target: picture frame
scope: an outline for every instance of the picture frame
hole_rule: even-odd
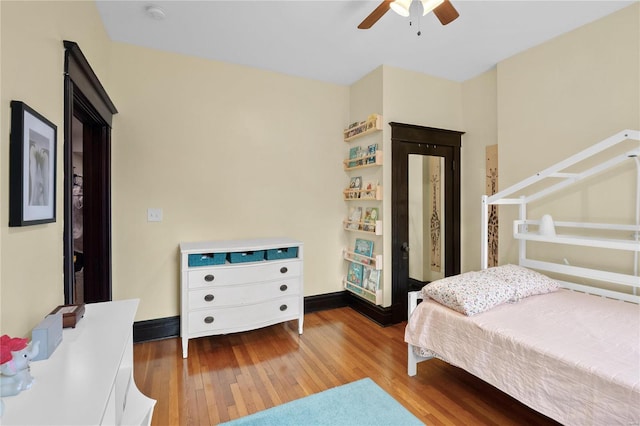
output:
[[[23,102],[14,100],[10,102],[11,110],[11,117],[9,183],[10,187],[9,208],[9,226],[24,226],[56,222],[56,170],[57,126]]]

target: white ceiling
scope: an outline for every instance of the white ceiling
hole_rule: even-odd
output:
[[[290,1],[246,0],[172,1],[98,0],[97,5],[110,38],[115,41],[238,64],[334,83],[349,85],[383,64],[457,81],[464,81],[492,68],[497,63],[515,54],[628,6],[635,1],[598,1],[450,0],[460,14],[459,18],[447,26],[442,26],[433,14],[421,17],[421,4],[414,0],[409,18],[404,18],[389,10],[370,30],[360,30],[356,27],[381,1],[301,0]],[[145,6],[158,5],[166,14],[165,20],[155,20],[145,15]]]

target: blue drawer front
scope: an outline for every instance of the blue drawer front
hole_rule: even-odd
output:
[[[188,266],[190,267],[203,266],[224,264],[226,260],[227,253],[200,253],[198,254],[189,254],[188,259]]]
[[[298,247],[287,247],[289,248],[270,249],[266,251],[266,259],[269,260],[296,258],[298,255]]]
[[[228,256],[231,263],[253,262],[260,261],[264,260],[265,253],[263,249],[258,251],[236,252],[231,252]]]

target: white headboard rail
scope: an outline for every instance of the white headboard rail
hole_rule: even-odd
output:
[[[581,284],[560,281],[562,286],[576,290],[636,303],[640,303],[640,298],[637,294],[640,287],[637,266],[640,249],[640,224],[636,216],[636,224],[618,224],[575,222],[554,222],[556,228],[570,228],[574,232],[567,234],[557,233],[547,234],[539,232],[541,221],[527,219],[527,204],[547,196],[584,179],[602,172],[635,157],[638,171],[638,188],[636,188],[636,205],[640,202],[638,195],[640,191],[640,163],[637,158],[640,154],[640,143],[625,151],[626,144],[619,147],[626,152],[610,154],[608,158],[583,171],[577,172],[567,171],[570,167],[596,155],[611,153],[611,149],[619,144],[634,140],[640,142],[640,130],[624,130],[510,187],[491,196],[482,195],[481,260],[481,269],[488,268],[488,221],[490,205],[519,205],[519,219],[513,223],[513,237],[519,241],[519,263],[523,266],[550,272],[629,287],[633,294],[604,289]],[[573,245],[634,252],[634,274],[626,274],[572,266],[567,264],[527,259],[526,241]],[[616,236],[606,238],[590,236],[575,235],[575,230],[603,230]],[[540,185],[536,185],[537,191],[527,194],[526,189],[545,180],[549,185],[540,190]],[[535,231],[529,230],[529,225],[535,226]]]

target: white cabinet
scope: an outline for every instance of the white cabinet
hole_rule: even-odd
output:
[[[181,331],[183,358],[188,357],[188,340],[199,337],[245,331],[297,319],[299,334],[303,332],[304,305],[303,280],[303,247],[302,242],[286,238],[242,240],[181,243]],[[245,255],[250,261],[233,262],[232,255]]]
[[[0,421],[1,425],[149,425],[156,401],[146,397],[137,388],[133,379],[133,354],[132,327],[138,303],[138,299],[113,302],[86,304],[85,314],[75,328],[64,329],[62,342],[48,359],[30,363],[31,374],[35,380],[33,387],[15,396],[3,398],[5,409]]]

